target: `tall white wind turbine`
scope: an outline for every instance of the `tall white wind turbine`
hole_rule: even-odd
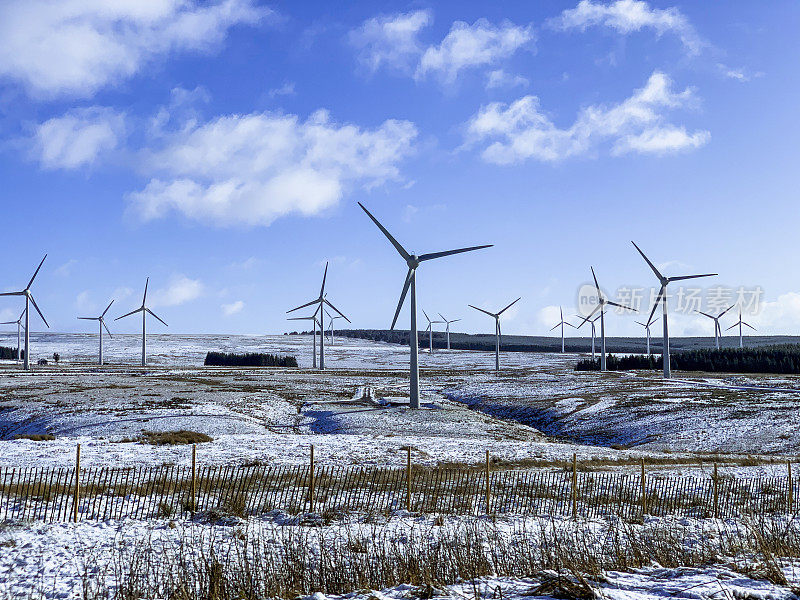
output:
[[[714,273],[682,276],[664,277],[638,246],[633,241],[631,242],[649,266],[659,280],[661,286],[652,310],[648,319],[648,323],[661,301],[663,312],[662,320],[663,324],[663,345],[662,352],[663,372],[664,378],[671,378],[669,339],[668,326],[667,287],[670,282],[718,275]]]
[[[438,313],[443,322],[446,324],[447,349],[450,350],[450,324],[460,321],[461,319],[448,320],[440,313]]]
[[[755,331],[756,329],[752,326],[742,320],[741,309],[740,307],[739,312],[739,317],[738,321],[725,330],[729,330],[737,326],[739,327],[739,340],[740,344],[739,346],[741,350],[743,347],[743,342],[742,325],[746,326]]]
[[[102,366],[103,364],[103,328],[107,331],[109,337],[113,337],[105,322],[104,317],[114,302],[113,298],[107,307],[99,317],[78,317],[79,320],[96,320],[99,324],[99,353],[98,364]]]
[[[706,313],[702,311],[694,311],[700,314],[712,319],[714,322],[714,332],[716,348],[718,351],[720,348],[720,339],[722,335],[722,332],[719,320],[725,314],[732,308],[736,305],[733,304],[716,316]]]
[[[598,302],[595,308],[585,317],[584,322],[589,320],[595,312],[600,311],[601,347],[600,367],[601,371],[607,371],[607,361],[605,337],[604,320],[605,306],[607,305],[619,307],[633,312],[637,312],[635,309],[609,300],[604,296],[600,288],[595,274],[592,267],[590,267],[592,272],[593,278],[595,285]],[[582,322],[579,326],[584,324]]]
[[[344,317],[338,315],[332,315],[329,311],[325,310],[327,317],[328,315],[329,325],[329,331],[331,343],[331,346],[335,345],[335,331],[334,326],[335,320],[339,319]]]
[[[575,326],[568,322],[564,321],[563,316],[563,310],[559,306],[560,314],[560,322],[553,326],[550,331],[554,330],[560,326],[561,328],[561,337],[562,345],[561,353],[565,353],[565,344],[564,325],[578,329]]]
[[[317,325],[320,323],[316,317],[316,311],[314,315],[305,317],[298,317],[288,318],[288,320],[309,320],[313,321],[313,333],[312,337],[313,341],[313,353],[312,368],[317,369],[317,352],[316,347],[317,329]]]
[[[21,331],[23,318],[25,317],[26,312],[24,309],[20,316],[16,321],[12,321],[0,323],[0,325],[7,325],[16,324],[18,332],[17,339],[17,363],[19,363],[21,359]]]
[[[492,245],[484,245],[439,252],[424,254],[419,256],[410,254],[360,202],[359,205],[392,244],[407,264],[408,270],[391,328],[393,330],[402,307],[407,293],[410,287],[411,292],[410,309],[410,347],[411,351],[410,362],[410,408],[419,408],[419,379],[418,356],[418,339],[416,305],[416,287],[415,278],[416,270],[422,262],[451,255],[489,247]]]
[[[30,356],[29,349],[30,327],[29,310],[31,303],[47,327],[50,327],[36,303],[30,289],[46,258],[46,253],[33,275],[25,289],[18,292],[14,292],[0,293],[0,296],[25,296],[25,308],[24,312],[25,322],[24,328],[25,334],[24,338],[25,348],[23,364],[23,369],[30,370]]]
[[[318,305],[314,315],[319,315],[320,343],[319,369],[323,371],[325,367],[324,356],[324,339],[325,335],[324,324],[324,307],[326,305],[332,309],[350,323],[350,320],[340,311],[328,301],[325,292],[325,287],[328,267],[328,263],[326,263],[322,284],[319,297],[302,305],[288,311],[287,314],[315,304]]]
[[[423,308],[423,313],[425,317],[428,322],[428,326],[426,331],[429,335],[429,352],[431,355],[434,351],[433,342],[433,334],[432,325],[439,323],[444,323],[444,321],[432,321],[427,314]]]
[[[166,326],[169,326],[150,309],[146,305],[146,298],[149,282],[149,276],[146,280],[142,305],[138,308],[115,319],[115,321],[140,312],[142,313],[142,349],[141,362],[142,366],[146,366],[146,360],[147,356],[146,347],[146,317],[148,313]]]
[[[650,354],[650,343],[651,333],[650,328],[653,323],[659,319],[657,318],[652,318],[651,314],[651,319],[647,323],[643,323],[637,320],[636,323],[644,327],[646,332],[646,346],[647,350],[646,350],[648,357]]]
[[[595,324],[603,315],[599,315],[593,319],[585,320],[580,323],[576,328],[577,329],[583,326],[584,323],[588,322],[591,326],[591,356],[594,361],[596,352],[595,350],[596,328]],[[584,318],[580,315],[575,315],[579,320]]]
[[[495,356],[496,370],[498,373],[500,369],[499,362],[499,358],[501,338],[500,315],[522,298],[518,298],[497,313],[493,313],[472,305],[467,305],[472,308],[493,317],[495,319],[496,329],[496,349]]]

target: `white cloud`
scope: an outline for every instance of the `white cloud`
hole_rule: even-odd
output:
[[[221,307],[224,316],[229,317],[234,315],[242,311],[244,307],[244,302],[240,300],[227,304],[222,304]]]
[[[133,289],[126,287],[119,287],[114,290],[111,297],[117,302],[125,299],[129,297],[134,293]]]
[[[359,50],[358,59],[373,72],[383,66],[410,72],[412,62],[416,62],[417,58],[422,52],[422,47],[418,39],[419,32],[432,23],[431,11],[419,10],[413,12],[396,14],[368,19],[358,28],[349,33],[349,42]]]
[[[71,274],[73,269],[79,262],[75,259],[70,259],[65,263],[55,269],[55,273],[60,276],[65,277],[69,277]]]
[[[705,144],[711,136],[707,131],[688,132],[683,128],[664,122],[666,110],[690,106],[695,100],[693,90],[688,88],[681,92],[673,92],[670,78],[661,72],[654,72],[643,88],[634,91],[633,95],[615,106],[594,105],[581,110],[573,124],[567,128],[559,128],[541,111],[539,99],[535,96],[525,96],[510,104],[493,103],[483,108],[467,124],[468,142],[490,142],[481,155],[488,162],[498,164],[518,163],[528,159],[553,162],[595,151],[603,142],[611,142],[613,154],[632,152],[660,154],[695,148]]]
[[[280,96],[290,96],[295,95],[295,82],[285,82],[281,87],[271,89],[268,94],[272,98]]]
[[[540,309],[537,313],[537,320],[542,326],[548,330],[561,321],[561,313],[562,307],[550,305]],[[554,331],[553,335],[557,333],[560,337],[560,329]],[[565,320],[569,321],[569,316],[567,313]]]
[[[164,138],[162,148],[150,152],[145,167],[153,177],[143,190],[130,195],[130,210],[141,219],[148,220],[162,217],[175,210],[188,218],[220,226],[237,225],[267,225],[280,216],[289,214],[314,215],[337,204],[349,187],[357,185],[369,188],[400,177],[398,163],[410,153],[418,130],[408,121],[387,120],[376,129],[365,130],[353,125],[340,125],[332,121],[326,111],[317,111],[303,123],[297,116],[266,113],[222,116],[204,123],[193,123]]]
[[[203,293],[204,287],[200,280],[189,278],[183,275],[174,275],[168,286],[157,290],[152,294],[151,299],[148,303],[154,307],[159,306],[178,306],[197,299]]]
[[[237,269],[245,270],[249,270],[261,264],[261,260],[253,256],[241,261],[236,261],[230,264],[230,268]]]
[[[548,23],[554,28],[563,30],[576,29],[583,31],[590,27],[601,26],[611,28],[624,35],[644,29],[653,29],[659,37],[667,32],[677,35],[688,53],[696,56],[706,44],[698,35],[693,26],[681,11],[674,7],[666,9],[651,8],[646,1],[634,0],[619,0],[606,4],[589,0],[581,0],[575,8],[566,10],[557,18],[553,19]]]
[[[480,19],[472,25],[459,21],[453,23],[450,31],[438,46],[428,47],[422,56],[416,72],[417,78],[423,78],[431,73],[445,83],[453,83],[457,78],[460,71],[470,68],[492,65],[511,56],[519,49],[533,41],[533,31],[531,26],[521,27],[509,22],[496,26],[484,19]]]
[[[125,136],[125,116],[110,109],[101,107],[92,107],[72,111],[60,117],[55,117],[37,125],[31,139],[31,152],[44,169],[75,169],[91,165],[102,155],[116,148]]]
[[[89,311],[95,309],[95,304],[91,300],[90,294],[88,290],[84,290],[77,295],[75,302],[75,307],[80,311]],[[83,316],[93,316],[95,315],[90,315],[80,315]]]
[[[23,2],[0,2],[0,77],[21,82],[32,96],[43,97],[71,96],[87,97],[99,90],[137,74],[154,58],[178,51],[210,51],[223,41],[229,29],[236,24],[255,24],[272,12],[268,9],[255,6],[251,0],[221,0],[208,3],[191,0],[117,0],[110,2],[95,0],[27,0]]]
[[[501,69],[490,71],[487,76],[486,87],[488,89],[506,89],[518,87],[527,87],[529,84],[529,80],[523,76],[511,74]]]

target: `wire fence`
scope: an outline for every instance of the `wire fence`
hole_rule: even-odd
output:
[[[748,514],[792,514],[797,503],[796,483],[789,464],[787,476],[740,478],[715,473],[710,477],[649,477],[643,467],[638,475],[611,471],[579,471],[574,461],[572,468],[492,471],[488,456],[485,468],[424,468],[408,464],[403,468],[314,465],[313,454],[309,464],[300,466],[197,466],[194,452],[191,466],[160,466],[80,468],[79,451],[75,468],[0,468],[0,519],[56,521],[159,518],[200,512],[222,515],[260,515],[276,509],[294,514],[315,513],[325,516],[348,512],[385,513],[401,510],[414,512],[470,515],[503,514],[598,517],[613,515],[630,519],[647,515],[727,518]]]

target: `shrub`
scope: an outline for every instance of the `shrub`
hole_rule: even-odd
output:
[[[17,350],[16,348],[0,346],[0,359],[9,360],[17,360]],[[24,359],[24,350],[20,350],[20,357]]]
[[[142,441],[154,445],[179,445],[201,443],[213,441],[213,438],[205,434],[188,430],[179,430],[177,431],[168,431],[162,432],[144,431],[142,434]]]
[[[44,441],[51,441],[55,440],[55,436],[48,434],[17,434],[12,439],[19,440]]]
[[[297,359],[293,356],[283,356],[261,353],[249,353],[241,354],[218,352],[208,352],[204,364],[207,366],[257,366],[276,367],[298,367]]]

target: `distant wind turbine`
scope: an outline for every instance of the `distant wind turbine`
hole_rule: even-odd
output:
[[[561,353],[565,353],[565,346],[564,325],[578,329],[575,326],[568,322],[564,321],[563,316],[563,310],[559,306],[560,314],[560,322],[553,326],[550,330],[551,331],[561,326],[561,334],[562,348]]]
[[[647,352],[648,357],[650,354],[650,343],[651,333],[650,328],[653,323],[659,319],[653,318],[651,314],[651,319],[647,323],[643,323],[637,320],[636,323],[644,327],[646,331],[646,344]]]
[[[327,315],[329,320],[329,331],[331,342],[332,347],[335,343],[335,337],[334,324],[335,320],[343,317],[339,315],[333,315],[326,310]]]
[[[428,317],[427,313],[423,309],[423,313],[425,317],[428,322],[428,326],[426,331],[429,335],[429,352],[431,355],[434,351],[433,344],[433,334],[432,325],[439,323],[444,323],[444,321],[433,321]]]
[[[12,321],[0,323],[0,325],[7,325],[16,324],[18,329],[17,342],[17,363],[19,363],[21,359],[21,335],[22,321],[25,316],[26,312],[24,309],[20,316],[16,321]]]
[[[593,267],[590,267],[592,272],[593,278],[595,284],[598,301],[597,305],[587,316],[584,321],[588,321],[593,314],[599,310],[600,314],[601,344],[600,368],[602,372],[607,370],[607,361],[605,337],[604,318],[604,307],[607,305],[614,306],[635,312],[638,312],[631,307],[610,301],[603,295],[594,272]]]
[[[46,253],[24,290],[17,292],[0,293],[0,296],[25,296],[25,308],[24,312],[25,322],[24,328],[25,334],[24,338],[25,348],[23,366],[24,370],[30,370],[30,364],[29,341],[30,334],[29,309],[31,303],[47,327],[50,327],[36,303],[30,289],[46,258]]]
[[[440,317],[446,325],[447,346],[447,350],[450,350],[450,324],[460,321],[461,319],[448,320],[440,313],[438,313]]]
[[[146,318],[148,313],[166,326],[169,326],[150,309],[146,305],[146,298],[149,282],[149,277],[147,277],[145,286],[142,305],[138,308],[115,319],[116,321],[140,312],[142,313],[142,347],[141,362],[142,366],[146,366],[147,353],[146,346]]]
[[[319,297],[302,305],[288,311],[287,314],[315,304],[318,305],[314,314],[319,315],[320,337],[320,346],[319,369],[323,371],[325,367],[324,356],[324,339],[325,335],[324,324],[324,307],[326,305],[332,309],[350,323],[350,320],[340,311],[328,301],[325,292],[325,287],[328,267],[328,263],[326,263],[322,284]]]
[[[296,317],[286,319],[288,320],[309,320],[313,321],[313,333],[312,337],[313,341],[313,353],[312,368],[315,369],[317,368],[317,352],[316,347],[317,329],[317,325],[320,323],[316,317],[316,311],[314,315],[305,317]]]
[[[410,369],[410,408],[419,408],[419,380],[418,357],[418,341],[416,299],[416,285],[415,278],[416,270],[422,262],[451,255],[489,247],[492,245],[484,245],[425,254],[419,256],[410,254],[360,202],[359,205],[392,244],[406,262],[408,269],[404,284],[393,321],[390,329],[393,330],[410,286],[411,291],[410,310],[410,340],[411,344]]]
[[[663,276],[651,261],[647,257],[639,247],[632,240],[632,243],[659,280],[661,286],[652,310],[648,319],[648,323],[661,301],[663,310],[663,337],[662,352],[663,372],[664,378],[671,378],[668,324],[667,291],[667,287],[670,282],[712,276],[716,276],[716,273],[668,277]]]
[[[740,343],[739,346],[741,350],[743,347],[743,342],[742,325],[743,325],[752,329],[755,331],[756,329],[747,323],[742,320],[741,309],[739,307],[739,317],[738,321],[725,330],[730,330],[738,325],[739,329],[739,341]]]
[[[468,305],[472,308],[493,317],[495,319],[496,327],[496,362],[496,370],[498,373],[500,369],[499,362],[499,358],[501,338],[500,315],[508,309],[522,298],[518,298],[497,313],[493,313],[472,305]]]
[[[731,309],[736,305],[733,304],[716,316],[706,313],[702,311],[694,311],[700,314],[712,319],[714,322],[714,332],[716,348],[718,351],[720,348],[720,337],[722,336],[721,327],[719,323],[719,319]]]
[[[583,326],[584,323],[588,322],[591,326],[591,336],[592,340],[591,345],[591,352],[592,360],[596,359],[595,358],[595,348],[596,330],[595,323],[600,319],[602,315],[599,315],[593,319],[585,320],[578,325],[576,329],[578,329]],[[578,319],[583,319],[583,316],[579,315],[575,315]]]
[[[98,364],[103,366],[103,327],[108,333],[109,337],[113,337],[105,322],[104,317],[114,302],[113,298],[107,307],[99,317],[78,317],[79,320],[96,320],[99,324],[99,353]]]

